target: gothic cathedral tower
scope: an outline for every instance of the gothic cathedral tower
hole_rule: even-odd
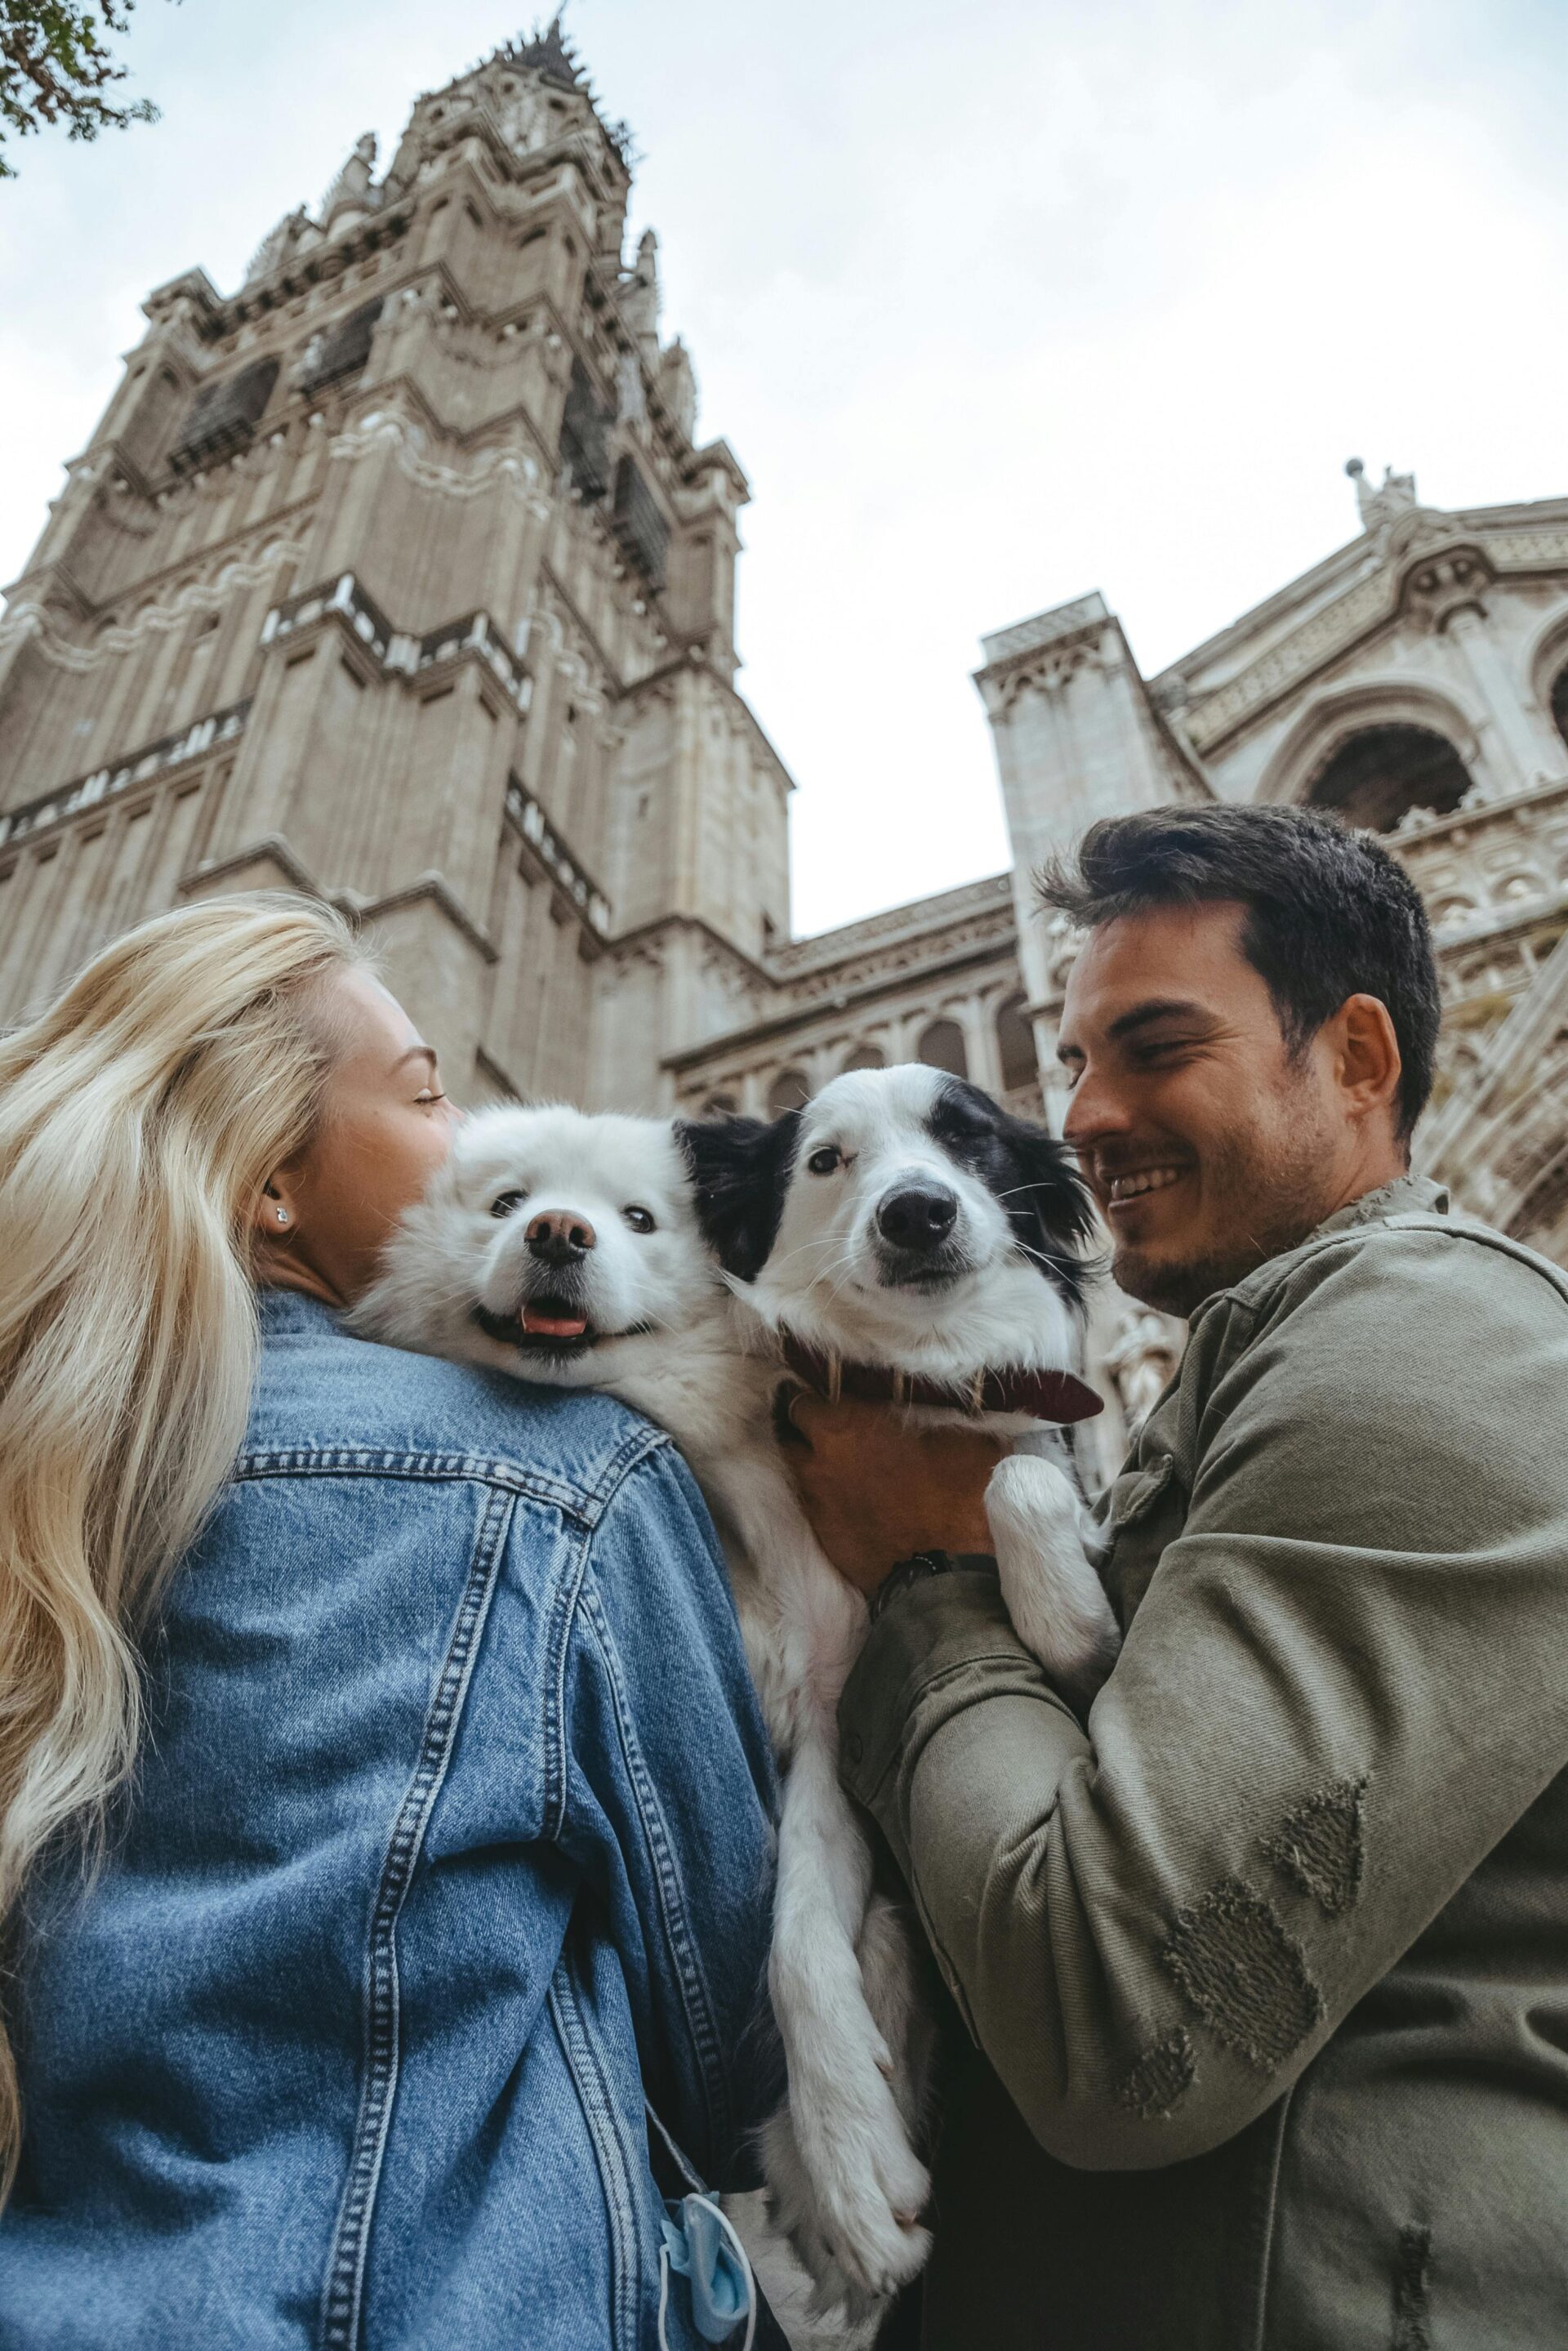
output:
[[[745,476],[722,440],[697,446],[695,380],[680,342],[660,343],[657,239],[622,261],[629,177],[625,130],[606,120],[556,24],[417,103],[390,169],[377,182],[374,140],[361,140],[313,217],[301,206],[265,239],[238,293],[224,298],[196,268],[148,298],[148,331],[58,501],[0,627],[0,1022],[13,1021],[114,931],[202,892],[286,885],[318,893],[358,913],[463,1099],[547,1093],[649,1106],[669,1092],[662,1061],[715,1030],[757,983],[768,942],[787,936],[786,774],[734,687],[733,580]]]

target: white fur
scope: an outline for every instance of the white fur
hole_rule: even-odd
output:
[[[838,1782],[836,1702],[867,1629],[866,1605],[825,1559],[803,1517],[772,1433],[772,1398],[780,1376],[774,1335],[784,1328],[836,1353],[952,1378],[957,1395],[982,1365],[1065,1366],[1072,1341],[1072,1314],[1052,1282],[1020,1250],[996,1201],[933,1145],[919,1122],[933,1095],[930,1071],[862,1072],[836,1081],[808,1109],[775,1246],[756,1286],[736,1296],[703,1248],[681,1153],[668,1123],[554,1108],[483,1113],[460,1130],[450,1162],[394,1235],[379,1279],[353,1318],[366,1334],[555,1384],[607,1389],[670,1430],[703,1489],[726,1551],[749,1660],[784,1774],[770,1989],[788,2064],[790,2100],[763,2134],[764,2166],[777,2212],[817,2282],[818,2300],[862,2307],[913,2277],[926,2259],[928,2175],[915,2150],[929,2071],[929,2037],[903,1914],[873,1892],[867,1839]],[[1110,1654],[1109,1613],[1061,1497],[1072,1489],[1048,1463],[1014,1458],[999,1470],[990,1497],[1004,1591],[1021,1635],[1053,1669],[1079,1678]],[[939,1174],[960,1191],[964,1245],[974,1263],[953,1297],[910,1299],[879,1284],[869,1223],[877,1198],[902,1169]],[[589,1220],[597,1241],[582,1266],[584,1305],[601,1337],[580,1355],[543,1357],[481,1331],[473,1308],[504,1317],[548,1287],[526,1245],[530,1219],[553,1208]],[[814,1137],[836,1140],[850,1162],[838,1183],[805,1172]],[[633,1231],[627,1208],[651,1212],[654,1230]],[[524,1197],[500,1218],[492,1203],[512,1191]],[[1051,1543],[1055,1570],[1043,1573],[1040,1538]]]

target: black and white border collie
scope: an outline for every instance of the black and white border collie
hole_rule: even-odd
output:
[[[928,2176],[918,2154],[928,2037],[908,1935],[894,1907],[872,1889],[871,1849],[838,1783],[836,1715],[840,1689],[867,1630],[865,1604],[823,1557],[799,1509],[774,1430],[780,1381],[799,1376],[826,1392],[889,1394],[919,1420],[961,1418],[1013,1438],[1095,1406],[1071,1375],[1093,1212],[1064,1147],[963,1081],[913,1065],[846,1074],[778,1121],[659,1122],[550,1107],[481,1113],[460,1130],[448,1165],[401,1225],[354,1323],[366,1335],[491,1366],[528,1381],[607,1389],[670,1431],[705,1491],[729,1562],[747,1653],[784,1775],[770,1989],[788,2065],[789,2100],[764,2132],[763,2163],[776,2215],[817,2282],[818,2302],[862,2308],[910,2279],[925,2261]],[[1050,1460],[1017,1454],[995,1471],[986,1499],[1004,1597],[1018,1633],[1058,1679],[1085,1696],[1115,1656],[1116,1624],[1081,1542],[1077,1492]]]

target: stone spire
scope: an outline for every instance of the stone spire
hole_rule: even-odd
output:
[[[372,176],[379,145],[374,132],[367,132],[359,138],[323,199],[320,214],[321,225],[327,228],[337,212],[347,207],[360,214],[369,208]]]
[[[514,63],[538,70],[544,78],[567,89],[578,89],[584,82],[583,69],[563,30],[563,11],[557,10],[545,32],[517,44],[511,53]]]
[[[284,217],[264,239],[253,256],[246,270],[244,283],[247,285],[267,275],[289,257],[304,238],[309,224],[307,208],[302,204]]]
[[[618,302],[624,321],[636,339],[644,362],[651,373],[659,365],[659,326],[660,304],[658,236],[650,227],[642,234],[634,266],[622,279],[618,292]]]

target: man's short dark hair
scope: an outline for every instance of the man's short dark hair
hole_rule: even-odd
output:
[[[1428,923],[1419,893],[1403,868],[1375,838],[1319,811],[1295,807],[1177,806],[1099,821],[1089,828],[1074,853],[1054,859],[1038,878],[1041,901],[1085,928],[1159,906],[1235,901],[1245,908],[1242,950],[1268,987],[1290,1050],[1298,1053],[1352,994],[1377,997],[1388,1011],[1402,1057],[1397,1134],[1407,1141],[1430,1094],[1441,1007]]]

